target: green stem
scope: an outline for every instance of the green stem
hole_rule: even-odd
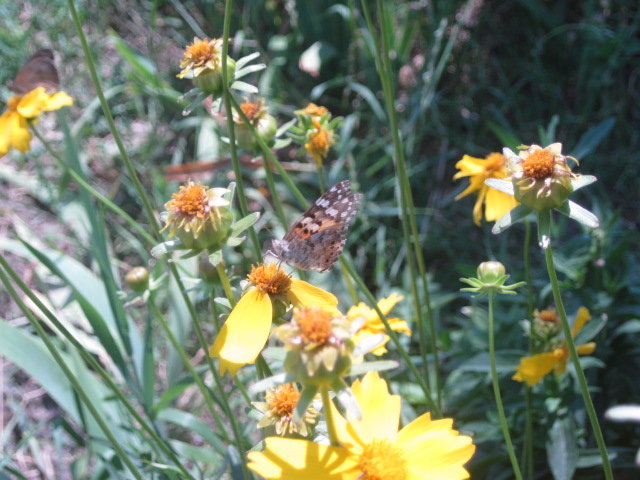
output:
[[[329,390],[326,386],[320,388],[321,396],[323,404],[323,410],[326,422],[328,435],[332,446],[336,446],[339,445],[339,442],[333,417],[332,402],[329,395]]]
[[[230,284],[230,282],[224,267],[224,263],[220,262],[216,267],[217,272],[219,276],[221,283],[226,296],[229,301],[232,308],[236,305],[236,299]]]
[[[142,480],[143,477],[141,473],[131,460],[128,455],[121,446],[121,442],[115,437],[105,420],[101,416],[89,397],[62,357],[35,315],[31,312],[21,299],[13,286],[4,270],[0,268],[0,279],[6,288],[12,298],[23,312],[68,380],[72,387],[88,410],[96,422],[111,445],[119,459],[124,463],[135,478]]]
[[[532,393],[531,387],[525,385],[524,389],[525,395],[525,427],[523,449],[523,469],[528,480],[533,480],[534,476],[533,420]],[[523,259],[525,279],[527,290],[527,318],[532,326],[532,320],[534,305],[534,297],[531,272],[531,248],[532,230],[530,221],[525,220],[525,235],[523,253]],[[533,340],[532,335],[529,335],[529,354],[533,355]]]
[[[429,345],[432,351],[438,405],[440,410],[442,404],[436,329],[431,303],[429,285],[415,217],[415,210],[402,142],[400,136],[395,106],[395,99],[392,81],[393,77],[389,60],[389,48],[387,36],[383,28],[380,35],[381,41],[378,41],[371,15],[368,9],[366,0],[361,0],[362,8],[368,28],[376,46],[375,52],[378,73],[382,84],[387,114],[393,139],[395,155],[395,167],[401,193],[401,221],[403,232],[403,236],[412,285],[412,292],[417,319],[420,352],[428,382],[429,378],[429,366],[426,359],[427,343],[427,337],[424,327],[421,304],[417,288],[417,283],[418,272],[421,279],[427,321],[429,328]],[[383,26],[387,20],[387,13],[381,1],[377,1],[377,9],[381,18],[380,22]],[[411,252],[412,250],[417,264],[417,272]]]
[[[496,366],[495,351],[494,326],[494,314],[493,310],[495,294],[491,293],[489,296],[489,303],[488,319],[489,325],[489,348],[492,384],[501,427],[507,446],[508,454],[517,480],[522,480],[522,476],[515,453],[510,434],[509,429],[504,410],[500,391],[498,375]]]
[[[150,297],[149,304],[156,318],[160,323],[169,341],[180,357],[183,363],[193,378],[201,393],[210,413],[216,424],[221,435],[226,435],[226,429],[214,404],[214,398],[211,392],[193,366],[183,347],[175,336],[165,317],[158,307],[154,299]],[[229,441],[228,437],[223,437],[225,441]]]
[[[320,192],[323,193],[325,192],[326,188],[324,177],[323,167],[322,163],[316,160],[315,162],[318,181],[319,182]]]
[[[109,199],[96,190],[80,176],[77,172],[67,165],[57,153],[53,151],[48,142],[42,136],[38,130],[32,124],[31,129],[34,134],[41,142],[49,154],[59,163],[78,185],[84,189],[110,210],[125,220],[130,227],[143,237],[146,242],[151,245],[155,245],[156,241],[143,227],[123,210]]]
[[[263,155],[263,163],[268,187],[275,210],[277,217],[285,231],[285,233],[288,229],[288,224],[286,220],[286,217],[282,203],[275,186],[271,163],[268,156]]]
[[[562,300],[559,284],[555,268],[551,246],[549,245],[545,250],[545,257],[546,265],[552,289],[556,309],[560,317],[566,344],[569,350],[571,360],[574,367],[585,406],[596,440],[602,461],[606,480],[613,480],[613,474],[604,439],[598,420],[593,403],[588,390],[588,385],[576,349],[566,313]]]
[[[0,254],[0,266],[4,269],[11,279],[29,299],[51,322],[54,326],[70,343],[79,352],[82,357],[98,374],[112,391],[115,396],[133,417],[152,438],[158,446],[174,463],[183,473],[188,478],[194,479],[184,467],[183,467],[173,451],[164,439],[160,438],[155,429],[139,414],[137,410],[114,382],[111,376],[100,364],[95,358],[66,328],[22,280],[8,263],[4,257]]]
[[[408,353],[402,345],[395,331],[393,331],[385,315],[379,308],[375,298],[359,275],[355,271],[354,266],[344,257],[340,259],[342,264],[347,270],[353,279],[365,296],[367,300],[375,311],[384,325],[387,333],[396,347],[406,366],[412,374],[423,391],[425,395],[425,400],[435,417],[441,417],[442,413],[438,403],[433,400],[429,384],[425,380],[420,374]]]

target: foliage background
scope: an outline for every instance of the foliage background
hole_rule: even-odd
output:
[[[596,315],[608,315],[608,324],[599,335],[596,355],[606,367],[588,371],[599,412],[610,406],[640,400],[637,320],[640,316],[638,258],[640,148],[640,10],[635,0],[535,2],[523,1],[476,2],[387,2],[395,17],[393,53],[399,114],[429,271],[436,283],[436,309],[447,371],[457,373],[449,378],[450,412],[482,440],[475,474],[488,475],[492,445],[501,438],[482,409],[491,398],[484,377],[467,369],[487,347],[482,318],[467,315],[468,298],[458,294],[458,277],[470,275],[480,261],[494,257],[506,264],[514,279],[522,279],[521,258],[522,228],[516,227],[500,237],[492,237],[489,226],[475,227],[471,219],[472,199],[453,201],[464,185],[452,182],[455,161],[466,153],[480,157],[506,144],[563,142],[566,152],[582,160],[578,171],[599,177],[589,196],[580,191],[578,200],[598,213],[603,225],[591,236],[574,224],[558,222],[558,250],[569,312],[584,304]],[[328,165],[329,184],[349,176],[366,196],[365,211],[350,233],[349,249],[369,286],[382,294],[393,288],[408,291],[388,128],[370,38],[364,33],[356,2],[251,0],[235,3],[232,57],[258,51],[268,69],[256,80],[272,111],[283,122],[310,99],[345,117],[337,152]],[[221,36],[223,5],[217,1],[111,1],[77,2],[119,129],[159,210],[176,186],[163,176],[167,165],[224,158],[227,153],[204,110],[185,117],[177,98],[188,88],[175,77],[182,48],[196,35]],[[54,47],[64,88],[77,100],[69,115],[69,126],[81,146],[80,159],[94,183],[135,218],[142,218],[141,206],[120,167],[117,150],[102,115],[65,2],[60,0],[17,2],[1,0],[0,85],[11,79],[26,57],[42,46]],[[71,214],[62,222],[57,219],[77,194],[41,147],[27,155],[3,159],[0,233],[8,239],[23,222],[51,245],[90,261]],[[30,382],[18,368],[5,362],[4,416],[20,419],[21,429],[34,439],[50,438],[61,430],[49,423],[61,419],[46,396],[30,411],[21,398]],[[115,225],[108,233],[121,271],[149,259],[141,244],[126,236],[118,219],[107,217]],[[499,349],[523,348],[525,344],[518,322],[523,315],[516,304],[505,304],[500,324]],[[630,459],[640,437],[631,426],[605,425],[608,444],[620,447],[622,458]],[[300,69],[301,55],[316,43],[321,64],[316,77]],[[264,178],[249,172],[251,208],[271,208],[259,198]],[[313,174],[299,174],[296,180],[309,199],[317,192]],[[46,118],[42,129],[50,141],[62,141],[54,119]],[[552,302],[543,279],[535,285],[540,309]],[[215,170],[209,181],[216,185],[228,184],[230,167]],[[16,171],[48,181],[31,190]],[[542,258],[533,256],[534,278],[544,279]],[[282,233],[275,224],[262,231],[261,240]],[[25,444],[21,438],[1,438],[13,450]],[[13,263],[25,272],[32,268],[28,262],[12,256]],[[8,321],[20,317],[12,306],[2,314]],[[279,152],[280,159],[292,159],[294,150]],[[518,416],[515,389],[511,414]],[[0,302],[9,306],[8,297],[0,290]],[[292,200],[289,219],[298,212]],[[44,440],[39,451],[51,448]]]

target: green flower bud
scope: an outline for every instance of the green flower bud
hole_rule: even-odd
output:
[[[193,84],[205,93],[217,96],[221,96],[223,87],[222,74],[222,68],[214,70],[208,69],[203,71],[198,75],[193,77]],[[227,84],[230,85],[233,83],[235,74],[236,66],[235,61],[227,56]]]
[[[264,142],[268,146],[272,146],[274,142],[278,126],[276,120],[272,115],[268,114],[264,106],[264,101],[255,102],[245,102],[239,106],[242,111],[251,123],[258,135]],[[234,113],[236,140],[238,147],[249,152],[254,152],[258,151],[260,147],[258,142],[250,128],[239,114]]]
[[[129,270],[125,276],[125,281],[130,288],[135,292],[140,293],[144,291],[148,288],[149,284],[149,272],[145,267],[139,266],[133,268]]]
[[[477,275],[478,279],[485,283],[494,283],[506,274],[505,266],[500,262],[496,261],[487,261],[480,264],[477,269]]]

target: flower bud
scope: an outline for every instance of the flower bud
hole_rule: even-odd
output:
[[[505,275],[506,271],[504,266],[501,262],[495,261],[487,261],[481,263],[477,268],[477,276],[480,281],[487,284],[495,283]]]
[[[186,47],[180,65],[182,69],[178,76],[180,78],[188,77],[192,78],[194,85],[207,94],[218,96],[222,93],[223,82],[222,81],[222,39],[210,39],[205,38],[201,40],[195,37],[193,43]],[[226,57],[227,75],[227,84],[231,85],[235,77],[236,63],[232,58]]]
[[[167,210],[165,228],[170,228],[169,237],[176,235],[187,249],[203,249],[216,250],[222,247],[229,235],[232,218],[229,201],[224,197],[230,190],[222,188],[210,188],[190,182],[186,185],[181,186],[178,192],[173,194],[171,200],[164,205]]]
[[[139,266],[133,268],[129,270],[125,276],[125,281],[130,288],[134,291],[138,293],[145,291],[148,287],[149,283],[149,272],[145,267]]]
[[[269,114],[264,106],[264,99],[257,102],[245,102],[240,105],[241,110],[255,129],[257,134],[267,146],[272,146],[277,130],[277,122],[275,118]],[[236,139],[238,147],[249,152],[257,152],[260,148],[259,143],[251,130],[242,117],[234,112],[234,116]]]
[[[222,68],[215,70],[208,69],[201,72],[198,76],[194,76],[193,80],[193,84],[205,93],[217,96],[222,95],[223,83]],[[229,86],[233,83],[236,67],[235,61],[231,58],[227,57],[227,73],[226,82]]]
[[[284,370],[291,375],[297,381],[305,385],[321,386],[331,384],[337,379],[346,374],[351,366],[352,362],[353,343],[350,338],[349,327],[349,321],[344,317],[328,309],[319,307],[306,307],[294,310],[293,321],[277,328],[275,334],[285,345],[287,352],[284,363]]]

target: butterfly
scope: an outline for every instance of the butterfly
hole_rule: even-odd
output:
[[[25,94],[38,87],[44,87],[47,92],[50,93],[57,90],[59,86],[59,79],[57,70],[54,63],[54,57],[52,49],[41,49],[29,58],[18,72],[13,81],[8,85],[10,89],[19,94]]]
[[[344,180],[333,186],[315,201],[313,205],[295,221],[282,240],[272,240],[270,253],[280,260],[300,269],[324,272],[331,269],[333,265],[343,250],[349,225],[358,210],[362,197],[360,193],[352,194],[349,180]]]

